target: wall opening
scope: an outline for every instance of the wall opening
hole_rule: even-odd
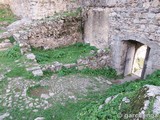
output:
[[[148,46],[136,41],[130,40],[126,41],[125,42],[126,46],[127,46],[125,50],[126,50],[125,64],[124,71],[124,76],[133,75],[135,75],[141,78],[144,78],[147,64],[148,59],[149,55],[150,48]]]

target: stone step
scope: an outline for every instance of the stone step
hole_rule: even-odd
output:
[[[0,43],[0,49],[3,48],[1,49],[5,48],[9,48],[13,46],[11,43]]]

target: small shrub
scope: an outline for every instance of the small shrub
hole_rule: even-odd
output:
[[[15,40],[14,37],[12,36],[8,38],[12,44],[13,42],[14,44]]]

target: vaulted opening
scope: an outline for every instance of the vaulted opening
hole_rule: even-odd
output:
[[[125,57],[124,75],[125,76],[131,75],[135,75],[141,78],[144,78],[145,76],[146,68],[149,55],[150,49],[148,46],[136,41],[130,40],[126,41],[125,42],[126,46]]]

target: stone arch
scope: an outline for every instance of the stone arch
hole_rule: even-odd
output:
[[[145,67],[146,67],[144,72],[143,75],[145,77],[149,74],[158,69],[160,69],[160,63],[157,62],[160,61],[160,45],[155,41],[151,39],[148,38],[150,37],[145,34],[135,33],[127,33],[126,31],[126,34],[119,34],[115,35],[110,38],[111,44],[110,42],[111,52],[111,65],[117,70],[118,74],[123,74],[124,76],[125,68],[126,56],[128,51],[127,50],[127,46],[129,45],[125,43],[130,40],[141,43],[141,44],[146,45],[148,46],[150,54],[147,59],[147,63]]]

